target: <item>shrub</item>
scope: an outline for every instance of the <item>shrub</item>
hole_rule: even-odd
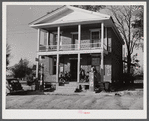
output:
[[[134,79],[135,79],[133,75],[134,74],[123,73],[122,80],[123,83],[127,85],[128,84],[133,84],[134,83]]]

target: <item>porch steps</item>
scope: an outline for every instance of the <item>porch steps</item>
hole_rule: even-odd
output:
[[[75,90],[77,86],[77,82],[69,82],[69,84],[65,84],[64,86],[59,86],[59,84],[54,92],[57,93],[66,93],[64,94],[70,93],[74,93]]]

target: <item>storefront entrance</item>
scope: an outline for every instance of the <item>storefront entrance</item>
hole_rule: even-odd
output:
[[[70,70],[72,81],[77,81],[77,59],[75,60],[70,60]]]

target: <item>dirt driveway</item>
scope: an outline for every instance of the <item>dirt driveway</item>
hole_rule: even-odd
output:
[[[108,93],[104,92],[98,93],[81,95],[77,94],[66,95],[56,94],[40,94],[32,95],[24,95],[18,96],[20,95],[7,96],[6,99],[6,109],[110,109],[131,110],[135,109],[142,110],[143,108],[143,91],[139,90],[137,91],[128,91],[116,93]]]

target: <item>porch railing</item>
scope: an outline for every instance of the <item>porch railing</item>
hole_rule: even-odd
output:
[[[80,47],[81,45],[80,49],[83,50],[97,49],[100,49],[101,48],[101,44],[99,43],[81,43]]]
[[[48,46],[44,45],[40,45],[39,50],[40,52],[51,51],[57,51],[57,45],[50,45]]]
[[[101,44],[99,43],[81,43],[80,46],[80,50],[88,50],[97,49],[101,49]],[[60,44],[59,51],[65,51],[74,50],[78,50],[78,44],[62,44],[61,46]],[[53,51],[57,51],[57,45],[51,45],[45,46],[47,45],[43,45],[41,46],[40,46],[39,50],[41,51],[39,52]]]
[[[64,45],[60,45],[60,51],[75,50],[78,50],[78,44],[62,44]]]

